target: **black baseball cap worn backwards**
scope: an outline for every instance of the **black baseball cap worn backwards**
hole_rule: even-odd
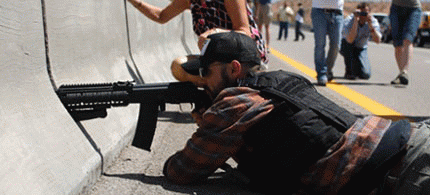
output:
[[[256,43],[253,39],[248,36],[244,34],[232,31],[230,32],[226,32],[213,34],[207,37],[198,59],[190,60],[182,65],[185,71],[193,75],[201,75],[201,70],[208,68],[211,63],[216,62],[229,63],[235,59],[241,63],[249,63],[252,65],[260,65],[261,59],[257,47]]]

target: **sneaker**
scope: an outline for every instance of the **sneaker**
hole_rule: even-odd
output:
[[[344,78],[348,80],[355,80],[357,77],[355,75],[345,74]]]
[[[323,76],[321,76],[321,77],[317,79],[317,85],[322,86],[326,86],[326,84],[328,80],[327,81],[327,76],[325,75]]]
[[[403,73],[399,74],[392,82],[391,80],[391,84],[397,84],[408,85],[408,77],[406,73]]]
[[[328,82],[332,81],[334,78],[333,73],[332,72],[328,72],[327,74],[327,78]]]

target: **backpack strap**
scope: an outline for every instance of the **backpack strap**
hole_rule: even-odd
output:
[[[239,82],[239,86],[245,86],[257,89],[263,92],[262,95],[267,95],[270,97],[276,97],[279,99],[283,100],[295,110],[311,109],[313,111],[323,118],[323,120],[334,126],[342,132],[344,132],[355,122],[357,118],[345,109],[340,107],[330,100],[318,93],[311,82],[298,74],[281,71],[277,71],[275,72],[255,73],[244,79]]]

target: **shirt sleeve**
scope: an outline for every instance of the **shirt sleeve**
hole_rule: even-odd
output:
[[[380,28],[380,26],[378,20],[374,17],[372,15],[372,25],[375,30],[380,33],[381,33]]]
[[[343,38],[347,37],[348,33],[349,34],[351,27],[352,29],[354,15],[353,14],[351,15],[346,18],[345,18],[343,27],[342,34]]]
[[[223,90],[215,100],[213,105],[203,114],[200,126],[188,141],[183,149],[172,156],[166,161],[163,172],[168,179],[179,184],[187,184],[206,179],[210,175],[225,163],[230,157],[234,157],[237,152],[243,145],[243,134],[247,129],[267,115],[274,107],[270,100],[265,99],[259,95],[259,91],[244,87],[236,87]]]

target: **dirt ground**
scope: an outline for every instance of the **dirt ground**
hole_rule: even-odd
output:
[[[311,25],[311,17],[310,15],[312,7],[312,0],[303,0],[299,1],[295,0],[285,0],[287,1],[289,6],[293,8],[293,10],[297,11],[298,9],[297,3],[301,2],[305,11],[305,24],[310,25]],[[371,8],[371,12],[374,13],[384,13],[389,14],[390,6],[391,6],[391,2],[369,2]],[[344,15],[348,15],[353,12],[356,8],[357,4],[360,3],[359,1],[355,2],[349,2],[345,1],[344,10]],[[430,11],[430,2],[421,2],[422,6],[422,11]],[[278,9],[284,1],[277,1],[273,6],[273,11],[276,15]]]

